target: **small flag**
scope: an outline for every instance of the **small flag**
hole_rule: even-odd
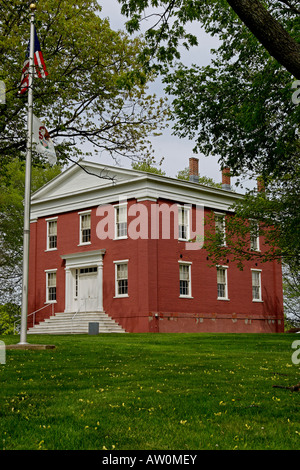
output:
[[[50,164],[53,165],[56,163],[57,159],[54,145],[46,128],[42,122],[33,114],[33,143],[35,143],[35,151],[47,157]]]
[[[44,60],[43,55],[41,51],[40,44],[37,35],[35,27],[34,30],[34,55],[35,73],[35,77],[41,78],[45,78],[48,74]],[[25,93],[28,89],[29,83],[29,67],[30,45],[30,41],[29,41],[26,53],[26,56],[22,71],[22,75],[21,80],[20,89],[19,93],[21,94]]]

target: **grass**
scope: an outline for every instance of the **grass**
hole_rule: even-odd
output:
[[[121,450],[212,450],[299,449],[300,437],[300,393],[271,387],[275,384],[293,385],[299,382],[299,365],[293,364],[291,357],[294,350],[290,347],[298,335],[194,334],[110,334],[94,336],[29,336],[29,343],[56,344],[56,350],[32,351],[6,350],[6,364],[0,364],[0,450],[43,449],[54,450]],[[17,343],[20,337],[0,337],[7,344]]]

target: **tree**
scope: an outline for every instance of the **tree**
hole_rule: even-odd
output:
[[[165,109],[163,102],[147,93],[147,83],[153,79],[153,74],[144,72],[141,68],[138,58],[142,44],[141,38],[129,39],[125,33],[112,31],[107,19],[101,19],[101,9],[96,0],[46,0],[37,4],[36,19],[36,27],[48,72],[46,79],[36,79],[34,85],[34,113],[45,121],[51,137],[56,145],[59,162],[68,157],[75,158],[83,154],[88,155],[91,151],[95,152],[108,151],[115,159],[119,156],[137,157],[149,155],[148,136],[163,125]],[[6,104],[0,106],[0,152],[2,161],[7,161],[16,156],[22,159],[26,144],[26,128],[24,124],[27,112],[27,95],[17,95],[29,36],[29,4],[20,0],[12,0],[12,2],[0,2],[0,78],[6,85]],[[35,155],[33,162],[41,158]]]
[[[19,323],[21,311],[20,306],[14,303],[9,302],[4,305],[0,305],[0,335],[6,335],[13,334],[17,325],[15,322]]]
[[[25,164],[17,158],[13,158],[5,167],[0,175],[0,232],[1,236],[0,245],[0,295],[1,303],[11,302],[18,305],[20,299],[22,274],[23,244],[23,225],[24,209],[23,205],[24,193],[25,169]],[[40,166],[34,166],[32,170],[32,192],[36,190],[61,172],[60,166],[55,166],[51,167],[48,165]]]
[[[155,157],[149,157],[140,161],[133,161],[131,165],[133,169],[147,172],[162,175],[166,175],[165,170],[164,172],[161,168],[157,168],[157,164],[154,158]],[[159,167],[162,163],[163,159],[158,163]]]
[[[222,184],[221,183],[217,183],[211,178],[206,176],[202,176],[198,175],[199,177],[199,184],[201,184],[212,187],[217,188],[221,188],[222,186]],[[180,179],[187,181],[189,180],[189,167],[187,167],[182,170],[180,170],[177,174],[177,178]]]
[[[212,0],[208,1],[198,0],[118,0],[122,5],[121,13],[132,18],[127,23],[128,30],[132,32],[139,29],[139,24],[144,18],[155,17],[154,25],[146,32],[146,39],[150,44],[147,52],[155,53],[159,60],[170,61],[174,58],[179,58],[178,48],[179,40],[183,38],[185,47],[196,44],[196,38],[188,32],[187,23],[197,21],[209,32],[214,34],[218,33],[225,38],[227,22],[236,28],[238,17],[270,54],[294,76],[300,79],[300,58],[299,29],[296,28],[291,32],[282,21],[281,14],[285,14],[288,22],[291,16],[300,15],[299,2],[295,0],[262,1],[258,0]],[[156,7],[155,12],[147,15],[147,7]],[[222,30],[217,30],[220,24],[226,27]],[[299,18],[297,24],[299,28]]]
[[[254,178],[260,175],[268,188],[265,199],[259,194],[249,194],[236,208],[236,219],[230,219],[232,244],[228,245],[236,259],[259,254],[245,251],[241,241],[249,236],[249,218],[257,218],[264,231],[270,247],[264,252],[265,260],[276,259],[282,254],[287,262],[299,265],[299,216],[294,204],[299,198],[299,134],[300,108],[292,100],[292,88],[294,77],[299,77],[299,8],[296,1],[266,1],[180,0],[176,1],[164,0],[157,2],[146,0],[121,0],[123,13],[131,16],[128,26],[130,31],[138,28],[145,6],[157,6],[154,25],[145,33],[149,44],[144,56],[155,58],[163,77],[167,92],[173,97],[171,117],[174,122],[173,129],[176,135],[195,140],[194,152],[218,156],[221,166],[230,168],[232,176],[248,176]],[[190,35],[188,25],[189,21],[197,21],[208,33],[218,36],[221,42],[219,48],[213,51],[211,64],[205,67],[194,66],[188,67],[175,61],[180,58],[179,47],[181,38],[187,48],[197,43],[195,37]],[[261,17],[266,19],[262,26],[273,43],[271,52],[261,35],[262,29]],[[293,66],[293,71],[285,64],[284,54]],[[220,251],[215,247],[215,255],[219,257]],[[237,246],[237,233],[241,244]]]

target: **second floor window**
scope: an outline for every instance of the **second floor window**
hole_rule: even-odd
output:
[[[81,214],[80,215],[80,244],[86,244],[91,242],[91,214],[89,213],[83,213]]]
[[[52,250],[57,249],[57,221],[56,219],[54,220],[48,220],[47,223],[47,250]]]
[[[260,247],[259,246],[259,226],[257,222],[253,221],[251,221],[250,224],[250,249],[254,251],[259,251]]]
[[[225,230],[225,215],[223,214],[215,213],[215,224],[216,234],[218,237],[219,241],[219,245],[224,246],[226,245]]]
[[[189,209],[182,206],[178,206],[178,219],[179,239],[182,240],[188,240],[189,238]]]
[[[116,239],[121,238],[126,238],[127,236],[127,206],[128,205],[124,204],[115,207],[115,237]]]

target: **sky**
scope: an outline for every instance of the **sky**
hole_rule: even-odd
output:
[[[176,177],[177,173],[189,165],[189,157],[195,157],[199,158],[199,171],[201,176],[207,176],[214,179],[217,182],[221,182],[221,172],[217,157],[206,157],[201,154],[193,154],[194,142],[188,139],[185,139],[172,135],[171,124],[168,129],[163,130],[161,136],[154,137],[151,141],[153,146],[155,159],[158,163],[164,156],[163,162],[160,168],[165,171],[167,176]],[[190,32],[196,35],[198,39],[198,46],[192,48],[182,54],[181,61],[186,65],[196,64],[200,66],[204,66],[209,64],[211,60],[211,49],[218,47],[218,39],[210,36],[201,29],[198,22],[189,25]],[[117,0],[98,0],[102,8],[101,16],[109,19],[111,28],[115,30],[125,30],[125,22],[128,19],[121,14],[121,6]],[[150,88],[158,97],[166,97],[159,78]],[[243,188],[235,188],[239,192],[244,192],[247,187],[252,188],[254,183],[245,179],[243,182]],[[103,155],[101,161],[105,161],[106,164],[111,164],[112,162],[110,157]],[[130,168],[131,164],[128,159],[124,159],[121,163],[124,167]],[[232,185],[236,182],[236,178],[232,178]]]

